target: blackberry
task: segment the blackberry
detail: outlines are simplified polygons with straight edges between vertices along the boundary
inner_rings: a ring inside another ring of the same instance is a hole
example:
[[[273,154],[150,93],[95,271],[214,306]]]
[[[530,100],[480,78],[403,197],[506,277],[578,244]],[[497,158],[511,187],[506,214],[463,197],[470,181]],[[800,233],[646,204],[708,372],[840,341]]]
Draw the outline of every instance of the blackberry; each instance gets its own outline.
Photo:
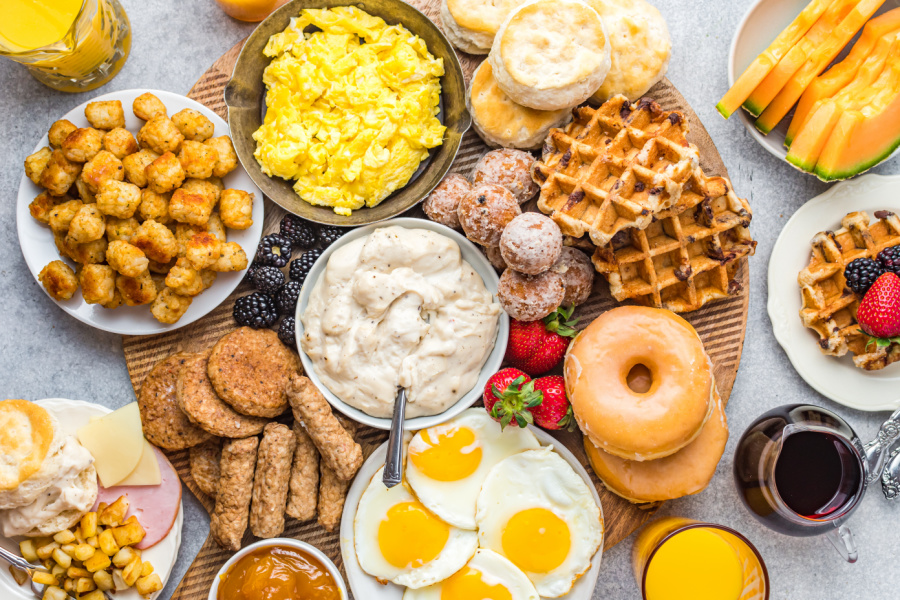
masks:
[[[329,226],[325,226],[320,228],[319,236],[322,243],[322,247],[326,248],[336,241],[346,233],[346,229],[338,227]]]
[[[278,317],[274,303],[270,296],[260,292],[254,292],[254,293],[240,297],[235,302],[233,309],[233,317],[238,324],[256,329],[266,328],[274,324]]]
[[[304,249],[312,248],[318,242],[318,232],[315,225],[292,214],[287,214],[282,220],[280,226],[280,235],[291,241],[293,247]]]
[[[849,263],[845,269],[844,275],[848,286],[856,293],[861,296],[865,294],[878,278],[885,272],[885,268],[880,262],[866,258],[856,259]]]
[[[306,278],[315,261],[319,258],[324,251],[320,249],[314,249],[307,252],[292,262],[289,271],[291,280],[302,284]]]
[[[283,287],[286,279],[284,273],[276,267],[272,266],[261,266],[256,269],[252,278],[252,282],[255,288],[263,293],[273,294]]]
[[[252,280],[255,273],[261,266],[259,263],[254,260],[249,266],[245,272],[244,279],[252,284]]]
[[[286,345],[292,348],[296,348],[296,330],[295,317],[289,316],[283,319],[278,328],[278,338]]]
[[[280,268],[286,266],[290,260],[292,252],[292,246],[290,240],[278,234],[271,234],[264,237],[260,242],[257,253],[257,260],[261,265],[278,267]]]
[[[878,259],[886,272],[891,272],[900,275],[900,245],[883,249],[878,255]]]
[[[282,287],[275,298],[276,306],[280,314],[288,316],[294,315],[296,311],[296,306],[303,283],[298,281],[291,281]]]

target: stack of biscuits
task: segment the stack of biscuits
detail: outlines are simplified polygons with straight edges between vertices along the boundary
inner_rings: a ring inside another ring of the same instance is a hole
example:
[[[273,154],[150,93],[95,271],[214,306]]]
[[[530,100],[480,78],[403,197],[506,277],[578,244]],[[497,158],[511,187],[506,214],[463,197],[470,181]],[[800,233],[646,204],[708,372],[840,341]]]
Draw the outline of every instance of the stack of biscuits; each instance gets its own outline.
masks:
[[[210,350],[196,354],[178,353],[163,360],[150,371],[141,388],[139,402],[145,436],[151,443],[168,450],[190,449],[191,476],[199,489],[216,500],[210,524],[213,535],[222,548],[238,550],[248,526],[253,535],[262,538],[278,537],[285,529],[285,515],[303,521],[318,517],[319,524],[331,532],[339,525],[346,489],[362,462],[362,448],[353,440],[354,425],[333,415],[329,405],[308,379],[301,376],[298,357],[278,340],[276,332],[243,327],[225,335]],[[284,420],[283,415],[293,412],[293,423]]]
[[[619,93],[635,101],[665,76],[671,51],[671,43],[666,25],[658,11],[644,0],[520,0],[486,3],[469,0],[443,0],[441,15],[448,38],[463,51],[489,55],[473,74],[467,96],[467,104],[475,129],[489,146],[528,149],[538,149],[551,128],[563,126],[571,118],[570,109],[590,99],[601,102]]]

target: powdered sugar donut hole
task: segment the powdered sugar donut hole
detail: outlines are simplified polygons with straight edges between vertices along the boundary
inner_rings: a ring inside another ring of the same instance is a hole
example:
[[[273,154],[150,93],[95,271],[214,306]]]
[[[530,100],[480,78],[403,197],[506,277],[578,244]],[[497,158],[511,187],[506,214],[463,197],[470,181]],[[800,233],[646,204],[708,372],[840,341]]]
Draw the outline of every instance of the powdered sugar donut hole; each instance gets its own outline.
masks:
[[[498,246],[504,229],[513,219],[521,213],[518,203],[512,193],[502,186],[490,184],[477,186],[461,199],[458,209],[458,215],[459,221],[467,237],[472,241],[486,247]]]
[[[507,267],[499,279],[498,289],[498,299],[503,309],[513,318],[520,321],[534,321],[542,319],[559,307],[563,300],[565,293],[565,285],[561,275],[553,270],[549,270],[535,276],[525,275]]]
[[[423,210],[430,219],[451,228],[460,229],[460,224],[457,213],[460,200],[473,188],[468,180],[460,174],[450,174],[442,180],[426,198],[423,202]]]
[[[472,175],[473,185],[494,184],[503,186],[512,193],[520,204],[528,201],[539,191],[539,187],[533,180],[531,176],[531,168],[535,160],[531,154],[521,150],[505,148],[490,151],[481,158],[474,168]]]
[[[594,278],[594,268],[588,256],[576,248],[564,246],[557,261],[551,269],[562,276],[565,286],[565,295],[561,305],[566,306],[572,305],[577,306],[585,302],[591,294]]]
[[[503,258],[509,267],[524,274],[536,275],[552,267],[559,258],[563,245],[562,233],[558,225],[550,218],[542,214],[534,212],[528,212],[514,218],[503,231],[500,242],[500,250]]]

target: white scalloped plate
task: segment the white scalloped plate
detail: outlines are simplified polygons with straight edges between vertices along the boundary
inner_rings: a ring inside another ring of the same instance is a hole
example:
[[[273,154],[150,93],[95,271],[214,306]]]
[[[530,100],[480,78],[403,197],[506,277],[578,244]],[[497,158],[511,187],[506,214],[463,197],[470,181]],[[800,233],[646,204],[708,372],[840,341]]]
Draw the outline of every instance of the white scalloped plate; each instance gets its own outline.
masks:
[[[75,400],[55,398],[40,400],[35,402],[56,416],[63,431],[74,436],[76,430],[89,423],[91,418],[101,417],[112,412],[109,408],[98,404]],[[173,569],[181,543],[181,535],[184,516],[183,504],[181,504],[173,526],[165,538],[152,547],[142,551],[142,559],[151,563],[154,567],[154,572],[159,575],[164,587]],[[5,565],[0,570],[0,597],[4,600],[35,600],[30,587],[20,586],[13,580],[9,571]],[[145,600],[134,588],[118,592],[113,596],[118,600]],[[19,554],[18,541],[24,538],[7,538],[0,536],[0,546]],[[158,598],[163,591],[150,595],[150,600]]]
[[[405,588],[389,582],[384,585],[362,570],[356,557],[354,535],[354,523],[359,500],[375,474],[385,463],[388,442],[384,442],[364,463],[357,474],[348,492],[342,515],[340,534],[341,552],[348,583],[355,599],[402,600]],[[603,524],[603,508],[597,491],[584,467],[572,453],[560,442],[546,432],[534,426],[528,426],[543,446],[552,445],[555,451],[572,466],[575,471],[585,482],[600,510],[601,522]],[[598,576],[603,553],[604,544],[601,540],[601,545],[592,558],[590,570],[578,579],[568,594],[562,596],[557,600],[591,600]]]
[[[825,355],[819,349],[817,333],[804,327],[799,315],[802,299],[796,276],[808,263],[811,250],[810,242],[816,233],[839,228],[841,220],[849,212],[866,211],[872,219],[874,211],[885,209],[900,213],[900,175],[890,176],[866,175],[854,180],[837,184],[826,192],[803,205],[785,225],[773,249],[768,270],[768,312],[776,338],[803,379],[821,394],[842,405],[864,411],[887,411],[900,408],[900,364],[894,364],[878,371],[868,371],[855,367],[849,355],[839,358]]]

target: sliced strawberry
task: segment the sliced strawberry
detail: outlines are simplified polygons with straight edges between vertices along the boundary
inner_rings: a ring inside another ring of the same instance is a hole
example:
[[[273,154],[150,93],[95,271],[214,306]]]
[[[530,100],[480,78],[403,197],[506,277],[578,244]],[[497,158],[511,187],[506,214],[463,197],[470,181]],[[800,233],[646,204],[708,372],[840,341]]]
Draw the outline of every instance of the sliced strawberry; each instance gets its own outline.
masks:
[[[574,328],[579,319],[570,319],[575,306],[566,309],[561,307],[546,317],[543,321],[525,322],[513,320],[510,325],[510,334],[505,359],[515,367],[534,375],[541,374],[551,370],[561,361],[572,339],[577,332]]]
[[[483,396],[486,410],[496,421],[500,422],[502,429],[513,422],[519,427],[525,428],[534,421],[531,410],[541,403],[542,395],[534,390],[532,380],[526,373],[514,368],[507,368],[499,371],[490,378],[486,384]]]
[[[535,424],[547,430],[556,430],[565,429],[573,432],[577,426],[570,403],[566,394],[565,381],[562,376],[554,375],[538,378],[533,381],[533,388],[541,394],[543,400],[539,405],[531,409]]]
[[[895,342],[900,342],[900,278],[891,271],[880,276],[865,294],[859,306],[857,313],[857,319],[862,331],[873,338],[869,343],[875,342],[879,347],[885,347]]]

